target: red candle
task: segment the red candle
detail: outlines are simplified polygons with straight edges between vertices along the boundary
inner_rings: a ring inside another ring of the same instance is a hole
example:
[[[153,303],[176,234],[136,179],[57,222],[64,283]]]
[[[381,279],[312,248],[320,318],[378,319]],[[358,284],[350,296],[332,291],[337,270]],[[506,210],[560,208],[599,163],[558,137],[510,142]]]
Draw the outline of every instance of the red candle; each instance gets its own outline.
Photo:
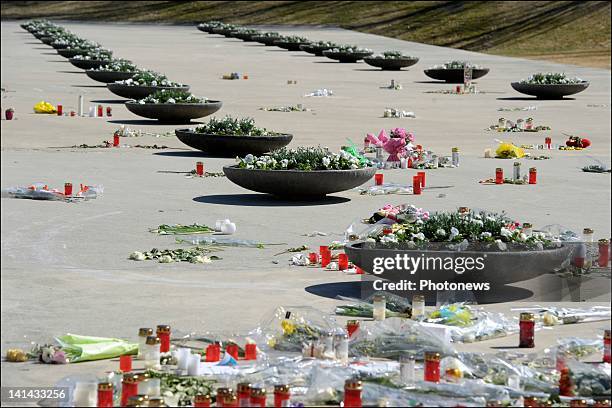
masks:
[[[520,335],[519,348],[531,348],[535,347],[534,337],[535,333],[535,319],[533,313],[520,313]]]
[[[107,117],[111,117],[112,115],[112,107],[108,106],[106,109],[106,113]]]
[[[72,110],[70,112],[70,116],[72,117],[76,116],[76,112]]]
[[[537,169],[534,167],[533,167],[529,169],[529,184],[537,184]]]
[[[368,149],[370,146],[370,141],[366,136],[364,139],[364,149]]]
[[[64,188],[64,195],[67,196],[67,197],[72,195],[73,189],[73,188],[71,183],[65,183]]]
[[[612,363],[611,335],[611,331],[612,330],[608,329],[604,331],[604,347],[603,362],[606,363]]]
[[[205,356],[205,361],[208,362],[213,362],[218,361],[216,358],[216,346],[211,344],[206,347]]]
[[[572,399],[570,402],[570,407],[574,408],[583,407],[589,407],[587,400],[583,399]]]
[[[411,157],[409,157],[407,161],[407,168],[412,168],[413,166],[413,161]]]
[[[219,343],[215,343],[214,346],[214,356],[215,360],[213,361],[220,361],[221,357],[220,358],[221,352],[221,346]]]
[[[352,380],[350,379],[345,381],[344,394],[344,407],[362,407],[362,382],[357,380]]]
[[[238,405],[241,407],[248,407],[250,402],[251,388],[251,384],[249,383],[239,383],[237,386],[237,393]]]
[[[171,329],[169,325],[158,325],[156,333],[160,340],[160,352],[165,353],[170,351],[170,337]]]
[[[348,269],[348,256],[345,254],[339,254],[338,257],[338,264],[339,270],[344,270]]]
[[[257,360],[257,345],[254,343],[247,343],[245,346],[245,360]]]
[[[120,143],[120,137],[116,132],[113,136],[113,145],[114,147],[118,147]]]
[[[331,261],[332,256],[331,251],[328,251],[321,255],[321,266],[323,267],[327,267]]]
[[[435,382],[440,382],[440,354],[436,352],[425,352],[424,371],[424,381]]]
[[[226,345],[225,352],[231,356],[236,360],[238,360],[238,354],[239,350],[238,345],[237,345],[233,343],[230,343]]]
[[[289,385],[274,385],[274,408],[281,408],[289,405],[289,401],[291,395]]]
[[[113,407],[113,384],[109,382],[103,382],[98,384],[97,401],[97,407],[104,408]]]
[[[545,140],[545,144],[549,150],[550,148],[551,150],[551,145],[552,141],[551,137],[546,137]]]
[[[567,367],[561,370],[561,375],[559,381],[559,395],[569,397],[574,395],[574,386],[570,375],[570,371]]]
[[[378,185],[382,185],[383,183],[384,175],[382,173],[379,173],[375,174],[375,184]]]
[[[457,85],[456,88],[456,93],[461,93],[461,85]]]
[[[261,407],[265,408],[266,406],[266,390],[262,388],[251,388],[250,401],[250,406],[253,407]]]
[[[359,321],[355,320],[349,320],[348,322],[347,320],[347,325],[346,327],[349,338],[359,329]]]
[[[315,264],[318,263],[320,258],[318,253],[313,252],[311,253],[309,253],[309,261],[311,264]]]
[[[424,188],[425,188],[426,184],[426,175],[424,171],[422,172],[418,172],[417,174],[419,177],[421,181],[421,187]]]
[[[97,110],[97,115],[98,117],[102,117],[103,115],[103,107],[102,105],[98,105]]]
[[[599,267],[605,267],[608,265],[609,261],[609,241],[606,239],[602,239],[598,241],[598,246],[599,250],[598,263]]]
[[[393,231],[392,227],[390,226],[384,226],[382,230],[383,235],[387,235],[392,233]]]
[[[14,115],[14,110],[12,108],[8,108],[10,109],[5,110],[5,116],[6,120],[12,120]]]
[[[364,274],[364,273],[363,269],[357,266],[356,269],[356,274]]]
[[[498,184],[503,184],[504,182],[503,170],[502,168],[498,168],[496,169],[495,178],[495,183]]]
[[[119,370],[122,372],[128,372],[132,371],[132,356],[130,355],[121,355],[119,359]]]
[[[121,406],[126,407],[129,398],[138,394],[138,385],[140,378],[139,374],[131,373],[123,374],[122,383]]]
[[[413,176],[413,194],[418,195],[422,194],[421,193],[421,178],[417,175],[415,176]]]
[[[57,107],[57,114],[58,116],[62,116],[63,114],[63,106],[58,104]]]
[[[204,167],[203,162],[197,162],[196,165],[196,174],[200,176],[203,176],[204,174]]]
[[[194,402],[193,406],[197,408],[206,408],[211,407],[212,400],[209,394],[196,394],[194,398]]]

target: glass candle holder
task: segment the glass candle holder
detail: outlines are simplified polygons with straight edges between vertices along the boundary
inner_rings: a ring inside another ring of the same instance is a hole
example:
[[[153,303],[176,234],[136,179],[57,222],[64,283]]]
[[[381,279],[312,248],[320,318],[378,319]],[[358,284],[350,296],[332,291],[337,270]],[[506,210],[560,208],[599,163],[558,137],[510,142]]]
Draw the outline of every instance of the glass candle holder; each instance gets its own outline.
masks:
[[[62,116],[63,114],[63,106],[59,104],[57,106],[57,114],[58,116]]]
[[[531,167],[529,170],[529,184],[537,184],[537,170],[535,167]]]
[[[514,162],[513,165],[513,181],[519,181],[521,178],[521,163],[519,162]]]
[[[400,361],[400,381],[403,386],[414,387],[416,379],[415,372],[415,355],[412,353],[404,353],[400,355],[399,363]]]
[[[250,401],[250,406],[253,407],[260,407],[265,408],[266,406],[266,390],[263,388],[251,388]]]
[[[319,263],[320,259],[320,255],[315,252],[311,252],[313,253],[309,253],[309,261],[311,264],[315,264]]]
[[[98,384],[93,382],[77,382],[73,391],[72,401],[73,401],[75,407],[96,407],[97,405]]]
[[[158,325],[156,333],[158,338],[160,339],[160,352],[165,353],[170,351],[170,339],[171,329],[169,325]]]
[[[151,328],[140,328],[138,334],[138,342],[139,346],[138,353],[138,358],[142,358],[142,355],[146,345],[146,340],[148,336],[152,336],[153,334],[153,329]]]
[[[422,191],[421,186],[421,179],[418,175],[414,175],[416,176],[413,176],[413,194],[418,195],[420,195]]]
[[[143,355],[144,361],[144,365],[145,369],[161,369],[160,357],[161,357],[160,347],[161,341],[157,336],[148,336],[146,342],[146,346]]]
[[[344,270],[348,269],[348,255],[343,253],[342,253],[338,255],[338,264],[339,270]]]
[[[241,407],[249,407],[250,405],[250,401],[251,389],[252,385],[249,383],[240,383],[238,384],[237,385],[237,392],[238,406]]]
[[[590,228],[583,228],[583,241],[587,248],[586,252],[585,263],[585,268],[590,268],[592,265],[592,255],[594,248],[593,249],[594,239],[594,230]]]
[[[609,262],[609,249],[610,241],[606,239],[600,239],[598,242],[598,263],[599,267],[607,267],[607,266]]]
[[[327,251],[321,254],[321,267],[327,267],[331,262],[332,256],[331,251]]]
[[[335,354],[336,360],[344,364],[348,363],[349,357],[349,338],[347,334],[339,334],[335,336]]]
[[[612,351],[611,344],[612,346],[611,339],[611,330],[607,328],[604,332],[604,343],[603,362],[606,363],[612,363]]]
[[[140,375],[133,373],[127,373],[123,375],[122,382],[121,406],[126,406],[129,398],[138,394],[138,384],[140,380]]]
[[[506,119],[502,117],[498,119],[498,128],[502,128],[503,129],[505,127]]]
[[[421,184],[421,188],[425,188],[426,184],[426,173],[423,171],[421,171],[416,174],[419,176]]]
[[[111,106],[107,106],[106,109],[106,115],[107,117],[111,117],[112,115],[112,108]]]
[[[97,406],[101,408],[108,408],[114,406],[114,388],[112,382],[102,382],[98,384],[97,399]]]
[[[386,300],[384,296],[380,295],[375,295],[373,298],[373,317],[375,321],[384,321],[386,317]]]
[[[238,358],[239,348],[237,344],[233,343],[228,343],[225,348],[225,352],[231,356],[236,360],[238,360]]]
[[[382,185],[383,183],[384,178],[384,174],[380,173],[376,173],[375,176],[375,185]]]
[[[203,176],[204,174],[204,167],[203,162],[200,162],[200,161],[196,163],[196,174],[199,176]]]
[[[119,358],[119,370],[122,372],[128,372],[132,371],[132,356],[130,355],[121,355]]]
[[[359,329],[359,321],[357,320],[348,320],[347,323],[346,328],[349,338]]]
[[[113,136],[113,147],[118,147],[120,144],[120,137],[116,132]]]
[[[290,407],[290,399],[291,395],[289,386],[284,384],[274,385],[274,407],[277,408]]]
[[[197,408],[206,408],[211,407],[212,401],[212,397],[208,394],[198,394],[194,396],[194,399],[193,406]]]
[[[98,105],[97,108],[97,117],[103,117],[103,107],[102,105]]]
[[[528,237],[532,235],[532,224],[530,223],[523,223],[523,225],[521,231]]]
[[[503,168],[496,168],[495,177],[495,184],[503,184],[504,182]]]
[[[68,197],[72,196],[73,188],[72,184],[70,183],[65,183],[64,188],[64,194],[67,198]]]
[[[224,402],[226,397],[230,396],[233,394],[233,390],[231,388],[223,387],[218,387],[216,393],[216,405],[219,406],[224,406]]]
[[[441,357],[439,353],[435,352],[425,352],[424,365],[424,381],[435,382],[440,382],[440,361]]]
[[[459,149],[458,147],[454,147],[451,152],[452,154],[452,164],[454,167],[458,167],[459,165]]]
[[[412,319],[415,320],[419,320],[425,317],[425,299],[423,295],[414,295],[412,299]]]
[[[247,343],[245,346],[245,360],[257,360],[257,345],[254,343]]]
[[[534,334],[535,336],[535,318],[533,313],[521,313],[519,327],[520,325],[520,335],[519,348],[531,348],[535,347]]]
[[[344,407],[354,408],[357,407],[362,407],[362,386],[363,388],[362,381],[351,379],[345,381],[344,392]]]
[[[214,362],[219,361],[216,357],[216,349],[215,345],[211,344],[206,347],[205,356],[205,361],[208,362]]]

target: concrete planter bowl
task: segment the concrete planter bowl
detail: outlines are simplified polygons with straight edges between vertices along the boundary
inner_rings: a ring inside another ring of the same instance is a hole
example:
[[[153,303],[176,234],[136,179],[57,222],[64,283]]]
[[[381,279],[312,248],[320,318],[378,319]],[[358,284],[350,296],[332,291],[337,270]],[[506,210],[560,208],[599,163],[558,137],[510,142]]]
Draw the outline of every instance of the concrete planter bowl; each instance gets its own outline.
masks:
[[[132,86],[123,84],[115,83],[110,83],[106,85],[110,91],[116,95],[126,98],[136,100],[144,98],[149,95],[163,89],[168,90],[177,90],[188,91],[190,86],[186,85],[179,87],[148,86]]]
[[[403,68],[411,66],[415,64],[419,61],[419,58],[380,58],[364,58],[364,62],[365,62],[369,65],[380,68],[383,70],[396,71],[400,70]]]
[[[287,50],[290,51],[301,51],[300,46],[302,45],[306,45],[309,43],[307,42],[291,42],[280,40],[274,42],[274,45]]]
[[[70,49],[66,48],[61,48],[63,49],[57,49],[57,53],[63,57],[68,58],[72,58],[76,56],[77,55],[84,54],[88,51],[81,49],[73,49],[75,48]]]
[[[253,37],[259,35],[255,33],[250,33],[238,32],[233,36],[246,42],[251,42],[255,41],[253,38]]]
[[[587,89],[590,83],[586,81],[580,83],[570,84],[528,84],[517,82],[511,83],[512,88],[523,94],[534,96],[540,99],[561,99],[565,96],[576,94]]]
[[[364,52],[346,52],[342,51],[324,50],[323,55],[330,59],[339,61],[341,63],[355,63],[367,57],[371,56],[374,53],[370,51]]]
[[[55,39],[54,37],[48,36],[44,36],[38,39],[44,44],[50,46],[51,44]]]
[[[270,136],[248,136],[226,135],[219,135],[199,133],[192,129],[176,129],[175,133],[178,139],[185,144],[191,147],[204,152],[226,157],[234,157],[249,154],[260,155],[283,147],[287,145],[291,142],[293,135],[289,134],[282,134]]]
[[[528,280],[559,270],[564,262],[568,260],[571,255],[571,248],[567,246],[539,251],[515,251],[491,252],[436,250],[418,250],[375,248],[370,247],[361,240],[345,245],[344,249],[350,261],[362,269],[368,274],[373,274],[373,267],[374,259],[407,255],[410,258],[420,258],[423,254],[424,258],[474,258],[481,257],[486,254],[483,262],[485,267],[481,270],[472,270],[461,275],[457,274],[453,271],[431,268],[417,270],[414,275],[410,275],[404,270],[386,269],[378,278],[389,281],[397,282],[402,279],[408,279],[412,281],[429,280],[436,282],[450,281],[461,282],[489,282],[492,287],[500,288],[505,285]],[[417,291],[413,292],[425,295],[426,299],[432,300],[436,299],[434,291]]]
[[[90,70],[86,70],[85,72],[87,76],[96,81],[104,83],[111,83],[128,79],[132,77],[136,72],[128,72],[106,71]]]
[[[197,29],[201,31],[206,33],[210,33],[212,32],[212,28],[197,26]]]
[[[233,29],[225,28],[217,27],[219,28],[214,28],[212,31],[212,33],[222,35],[227,37],[231,32],[232,31],[236,31]]]
[[[220,109],[222,105],[222,101],[209,101],[205,103],[195,104],[175,104],[165,103],[155,104],[149,103],[141,104],[136,101],[129,101],[125,103],[127,109],[136,115],[151,119],[156,119],[161,122],[172,123],[188,123],[192,120],[210,115]]]
[[[84,70],[95,69],[107,64],[110,63],[110,60],[84,60],[72,58],[71,59],[70,57],[69,62],[76,67]]]
[[[464,69],[427,69],[423,71],[427,76],[433,79],[444,81],[448,83],[464,83]],[[489,72],[489,68],[484,68],[480,69],[472,69],[472,79],[476,79],[480,78],[484,76]]]
[[[267,46],[274,46],[276,41],[280,40],[280,37],[259,36],[253,36],[252,39],[257,42],[261,43]]]
[[[335,48],[332,46],[323,46],[311,44],[301,44],[300,46],[300,50],[313,54],[317,56],[323,56],[323,52],[330,49]]]
[[[322,200],[326,195],[351,189],[356,187],[366,182],[374,176],[377,168],[371,167],[353,170],[328,170],[310,171],[288,170],[251,170],[239,168],[235,166],[224,166],[223,171],[229,180],[246,189],[287,199],[306,200]]]

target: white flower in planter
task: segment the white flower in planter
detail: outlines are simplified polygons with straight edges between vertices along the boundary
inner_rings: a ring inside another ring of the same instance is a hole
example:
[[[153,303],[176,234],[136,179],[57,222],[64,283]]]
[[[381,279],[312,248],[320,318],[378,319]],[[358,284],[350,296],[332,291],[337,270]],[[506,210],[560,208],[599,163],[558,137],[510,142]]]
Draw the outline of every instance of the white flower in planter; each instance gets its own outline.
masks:
[[[167,101],[167,103],[171,104],[175,104],[176,102],[174,98],[169,98]]]
[[[487,233],[486,231],[481,233],[481,238],[486,239],[490,238],[492,237],[492,233],[488,232]]]
[[[247,154],[244,159],[245,162],[249,164],[253,163],[255,159],[253,154]]]
[[[156,80],[152,80],[154,81],[151,81],[151,86],[157,86],[158,84]]]
[[[440,228],[436,231],[436,235],[441,237],[445,237],[446,235],[446,231],[444,229]]]
[[[327,168],[329,168],[330,163],[331,165],[331,160],[327,157],[323,157],[322,161],[323,165]]]
[[[478,225],[482,227],[483,225],[483,221],[478,219],[473,219],[470,221],[474,224]]]
[[[513,233],[512,232],[512,231],[506,228],[502,227],[500,231],[500,235],[507,238],[511,237]]]
[[[394,234],[387,234],[382,237],[381,237],[380,241],[383,243],[397,243],[398,241],[397,236]]]
[[[453,227],[451,229],[451,233],[449,239],[451,241],[459,235],[459,232],[457,228]]]
[[[284,160],[281,160],[281,167],[283,168],[287,168],[289,163],[290,162],[286,159],[282,159]]]
[[[412,233],[412,237],[420,241],[421,241],[425,240],[425,236],[424,233],[420,232],[421,233],[413,234]]]

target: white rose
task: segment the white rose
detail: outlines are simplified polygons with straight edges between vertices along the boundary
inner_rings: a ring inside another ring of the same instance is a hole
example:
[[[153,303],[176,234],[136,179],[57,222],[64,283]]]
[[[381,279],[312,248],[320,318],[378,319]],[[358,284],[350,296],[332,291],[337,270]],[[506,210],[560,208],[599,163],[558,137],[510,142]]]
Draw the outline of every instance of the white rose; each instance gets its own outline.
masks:
[[[502,227],[500,233],[503,237],[507,237],[507,238],[512,236],[512,231],[504,227]]]
[[[446,231],[444,229],[440,228],[436,231],[436,235],[439,236],[443,237],[446,236]]]

